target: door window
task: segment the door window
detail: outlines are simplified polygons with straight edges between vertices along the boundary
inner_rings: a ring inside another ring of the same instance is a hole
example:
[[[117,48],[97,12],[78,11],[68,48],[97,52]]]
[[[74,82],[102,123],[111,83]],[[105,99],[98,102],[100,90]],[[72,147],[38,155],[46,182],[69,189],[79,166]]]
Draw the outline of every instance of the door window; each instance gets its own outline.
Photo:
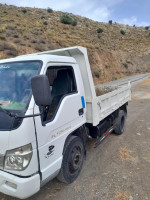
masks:
[[[61,103],[62,99],[66,96],[70,95],[77,92],[77,89],[75,79],[74,72],[72,67],[64,66],[63,67],[59,66],[52,67],[48,68],[46,74],[48,78],[52,97],[52,101],[51,105],[46,108],[43,115],[43,122],[48,122],[53,120]]]

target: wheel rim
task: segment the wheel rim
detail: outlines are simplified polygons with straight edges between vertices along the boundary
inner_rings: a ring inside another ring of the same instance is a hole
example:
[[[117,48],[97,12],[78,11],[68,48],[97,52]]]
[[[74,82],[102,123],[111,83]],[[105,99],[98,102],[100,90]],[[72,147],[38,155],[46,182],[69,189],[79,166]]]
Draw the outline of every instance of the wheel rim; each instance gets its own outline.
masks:
[[[69,168],[71,173],[73,173],[77,171],[80,167],[82,162],[83,155],[82,154],[82,150],[80,146],[75,146],[72,150],[69,164]]]

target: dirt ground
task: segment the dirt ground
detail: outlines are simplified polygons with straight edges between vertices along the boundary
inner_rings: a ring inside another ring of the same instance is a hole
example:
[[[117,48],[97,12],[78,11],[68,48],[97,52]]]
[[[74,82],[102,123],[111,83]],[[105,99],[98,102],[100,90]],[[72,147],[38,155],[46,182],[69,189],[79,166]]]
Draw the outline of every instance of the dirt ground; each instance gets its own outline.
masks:
[[[105,139],[95,150],[92,146],[93,142],[88,140],[87,149],[87,157],[84,163],[83,168],[77,180],[73,184],[68,185],[61,183],[55,179],[47,184],[35,195],[27,200],[100,200],[150,200],[150,79],[146,79],[145,81],[137,85],[132,88],[132,99],[129,103],[128,110],[128,115],[126,123],[126,129],[123,135],[119,136],[112,134]],[[13,200],[14,198],[0,194],[0,200]]]

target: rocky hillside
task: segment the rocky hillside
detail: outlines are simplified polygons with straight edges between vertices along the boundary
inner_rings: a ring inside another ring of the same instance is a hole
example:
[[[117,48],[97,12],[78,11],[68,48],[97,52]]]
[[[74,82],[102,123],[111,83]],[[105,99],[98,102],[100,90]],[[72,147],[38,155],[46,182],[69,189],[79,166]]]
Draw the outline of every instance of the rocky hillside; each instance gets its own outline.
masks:
[[[115,23],[101,23],[82,17],[66,13],[58,12],[51,10],[31,8],[20,8],[13,6],[9,6],[0,4],[0,59],[5,58],[12,57],[23,54],[36,52],[59,48],[79,45],[82,46],[87,47],[91,66],[95,84],[110,81],[125,76],[140,73],[150,72],[150,32],[149,27],[133,27],[126,25],[122,25]],[[65,14],[69,15],[78,25],[65,24],[60,22],[60,17]],[[100,29],[99,33],[96,29]]]

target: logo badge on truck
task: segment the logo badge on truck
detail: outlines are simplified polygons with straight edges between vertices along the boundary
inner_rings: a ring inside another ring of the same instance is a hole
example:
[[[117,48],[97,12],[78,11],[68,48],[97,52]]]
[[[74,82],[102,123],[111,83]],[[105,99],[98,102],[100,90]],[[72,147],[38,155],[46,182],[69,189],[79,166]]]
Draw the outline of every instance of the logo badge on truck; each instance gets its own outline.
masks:
[[[52,145],[48,147],[48,152],[45,156],[46,159],[47,157],[47,159],[52,155],[53,155],[54,150],[55,146],[53,145]]]

